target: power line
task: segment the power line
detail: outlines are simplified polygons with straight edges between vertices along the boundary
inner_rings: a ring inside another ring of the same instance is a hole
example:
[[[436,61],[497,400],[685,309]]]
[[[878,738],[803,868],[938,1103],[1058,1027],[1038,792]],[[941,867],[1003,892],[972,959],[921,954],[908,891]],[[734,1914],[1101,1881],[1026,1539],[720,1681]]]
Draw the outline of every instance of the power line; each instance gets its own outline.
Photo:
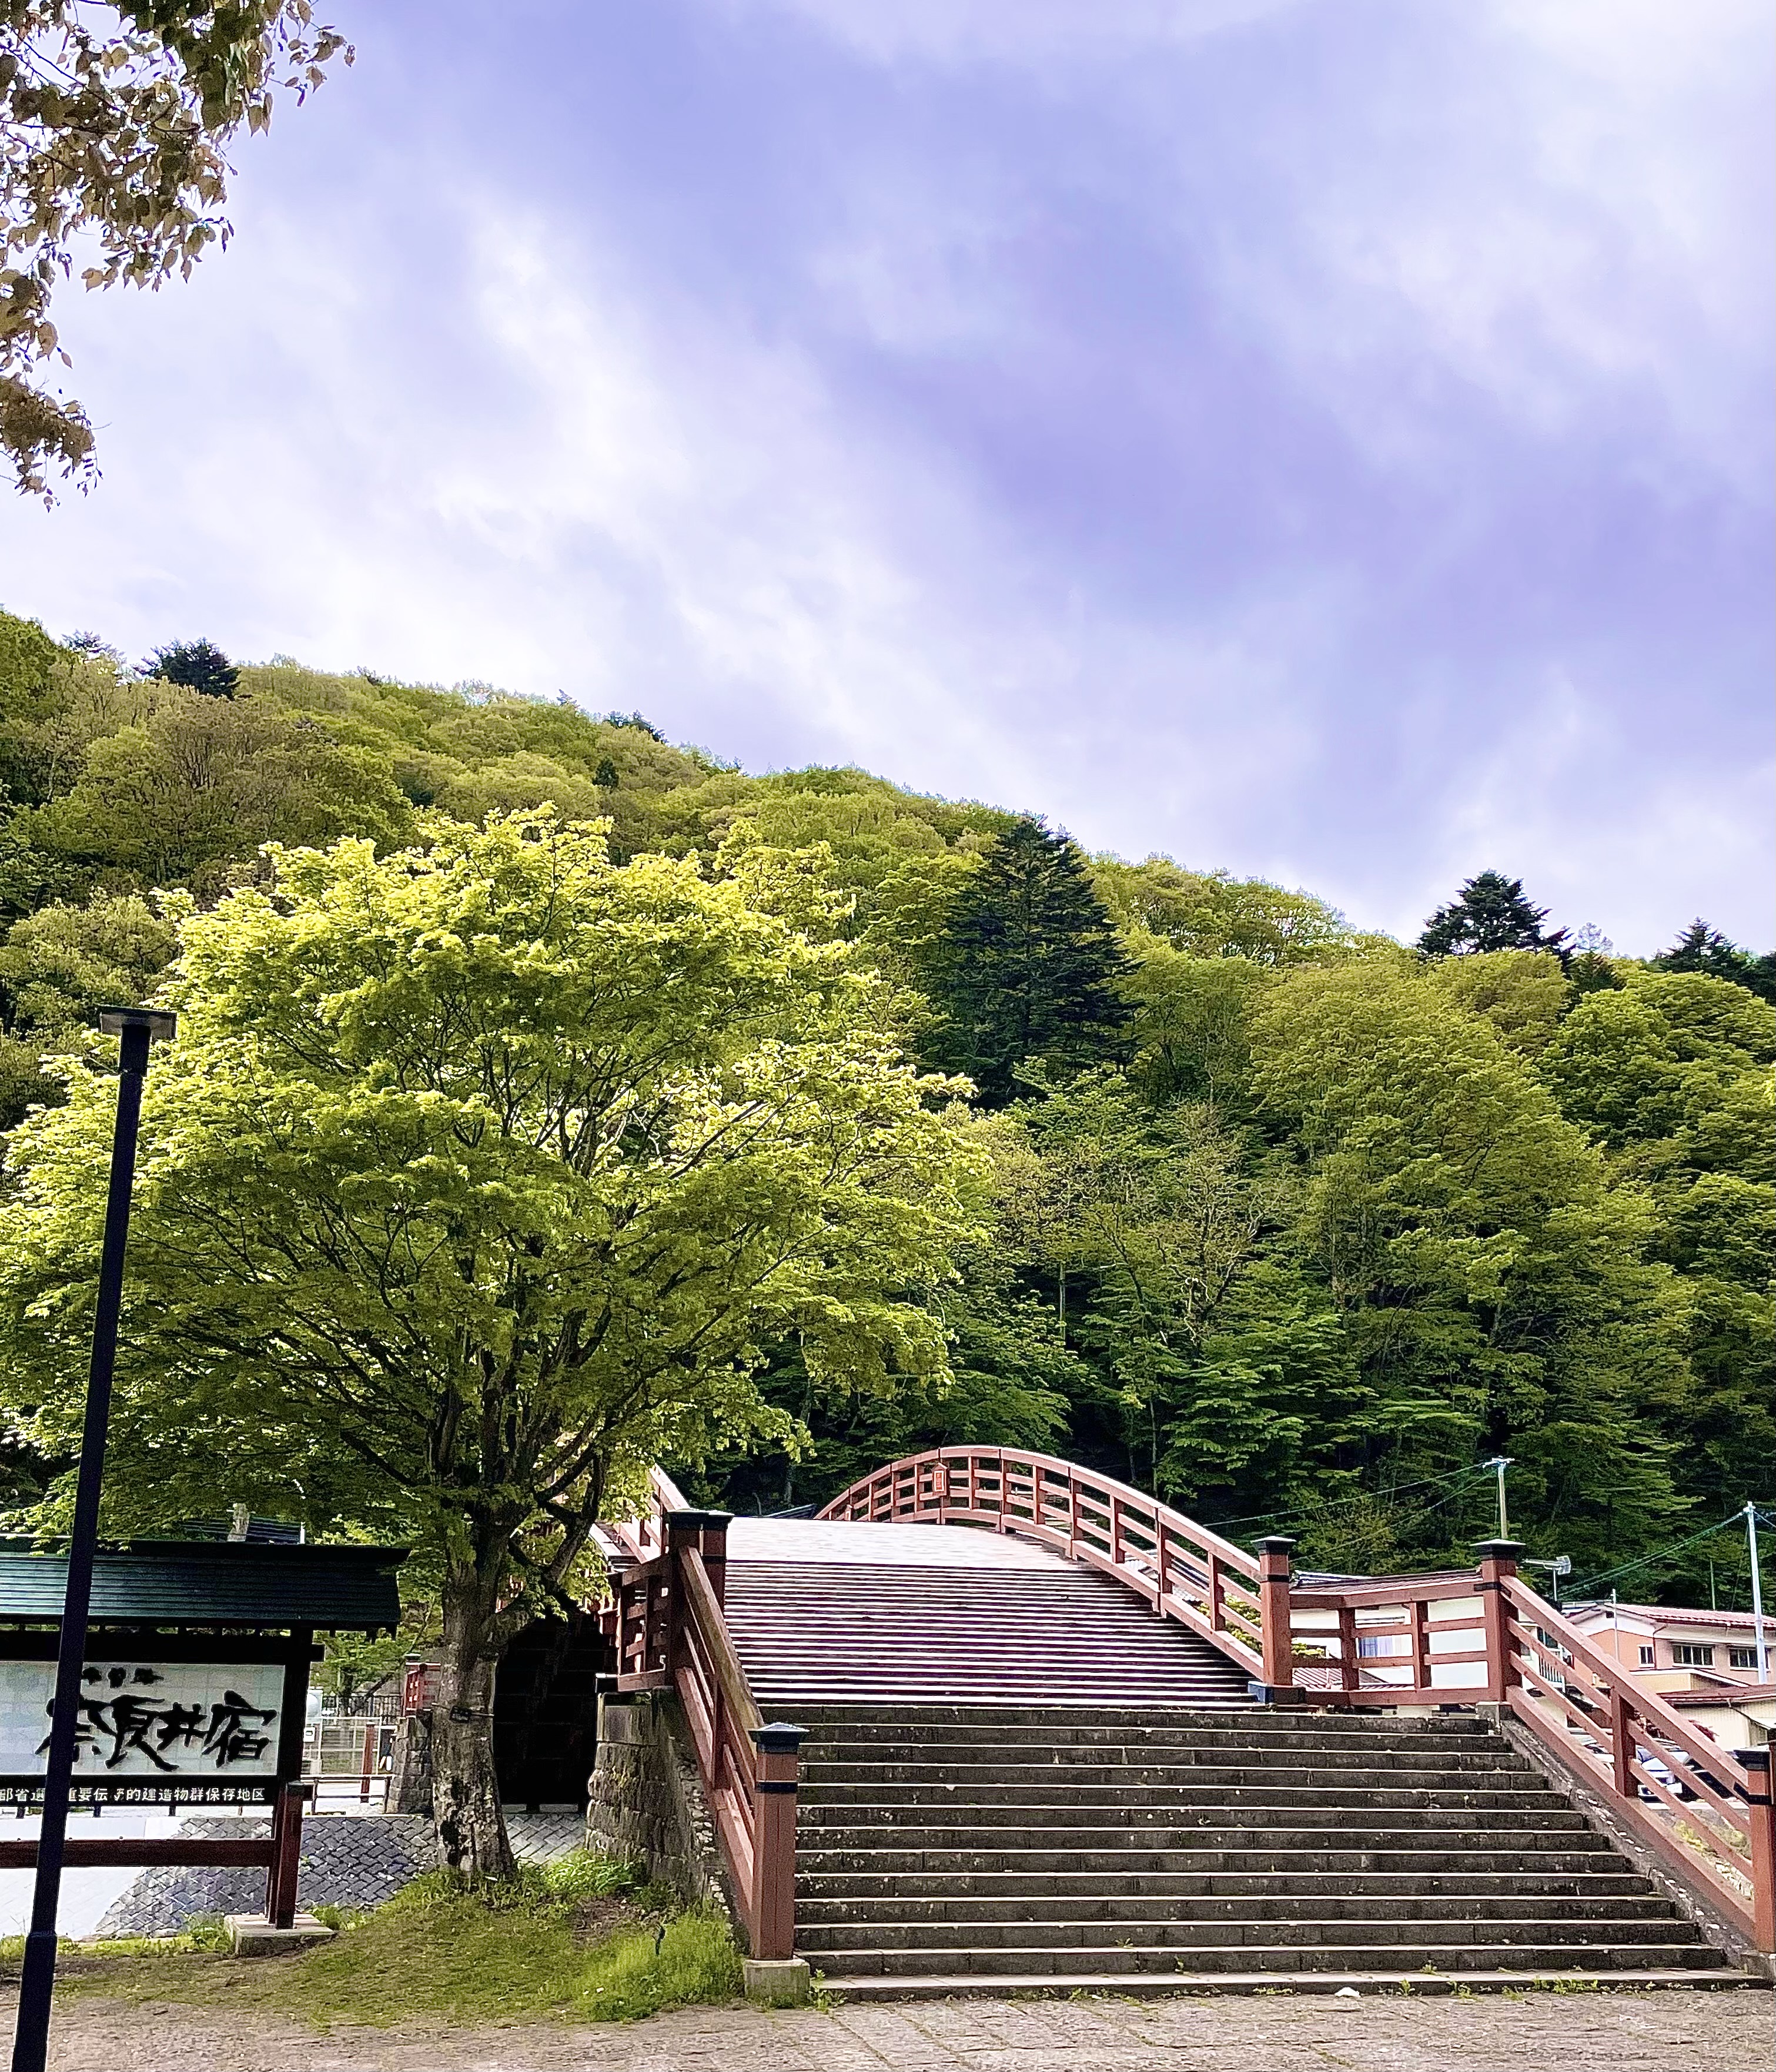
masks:
[[[1631,1561],[1585,1578],[1582,1583],[1568,1587],[1568,1601],[1589,1594],[1602,1583],[1662,1562],[1719,1532],[1739,1527],[1744,1524],[1745,1513],[1740,1510],[1723,1521],[1703,1529],[1688,1538]],[[1758,1512],[1761,1521],[1766,1522],[1761,1510]]]
[[[1424,1478],[1395,1486],[1385,1492],[1363,1490],[1332,1501],[1315,1509],[1249,1515],[1214,1521],[1212,1530],[1223,1533],[1228,1527],[1247,1524],[1312,1523],[1329,1514],[1366,1503],[1392,1503],[1400,1495],[1413,1490],[1457,1482],[1490,1470],[1476,1465],[1455,1471],[1450,1474]]]

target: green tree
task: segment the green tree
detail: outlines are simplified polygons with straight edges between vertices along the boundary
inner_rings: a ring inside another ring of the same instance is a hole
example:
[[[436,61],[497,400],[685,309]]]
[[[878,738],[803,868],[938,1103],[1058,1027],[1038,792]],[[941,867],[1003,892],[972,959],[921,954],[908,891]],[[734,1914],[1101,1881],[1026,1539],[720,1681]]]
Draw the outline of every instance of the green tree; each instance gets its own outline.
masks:
[[[1668,1265],[1655,1259],[1653,1206],[1639,1187],[1614,1182],[1604,1156],[1560,1112],[1533,1069],[1483,1018],[1466,1013],[1420,972],[1372,964],[1289,973],[1265,995],[1256,1019],[1254,1090],[1262,1112],[1305,1163],[1309,1186],[1297,1235],[1304,1259],[1333,1298],[1371,1404],[1348,1459],[1405,1477],[1467,1467],[1482,1451],[1510,1453],[1524,1524],[1559,1532],[1561,1551],[1601,1560],[1669,1533],[1686,1508],[1673,1476],[1681,1458],[1675,1437],[1690,1381],[1684,1348],[1689,1299]]]
[[[142,1003],[175,953],[174,931],[137,895],[97,898],[86,906],[51,905],[14,923],[0,949],[0,1013],[3,1013],[4,1033],[0,1034],[0,1129],[13,1126],[32,1104],[60,1101],[60,1084],[42,1073],[40,1060],[47,1048],[68,1045],[82,1027],[94,1026],[102,1007]]]
[[[1485,870],[1465,882],[1454,902],[1437,909],[1426,925],[1416,946],[1425,956],[1437,956],[1517,950],[1564,954],[1567,931],[1544,931],[1541,926],[1548,910],[1535,906],[1524,895],[1521,880],[1508,878],[1496,871]]]
[[[1184,870],[1167,857],[1151,857],[1137,865],[1102,856],[1091,865],[1093,886],[1124,935],[1156,937],[1177,951],[1196,957],[1240,956],[1264,966],[1318,961],[1350,954],[1367,944],[1338,910],[1305,891],[1288,890],[1264,880],[1236,880],[1224,870],[1204,873]]]
[[[205,249],[231,234],[224,217],[228,142],[240,131],[266,129],[278,86],[306,97],[335,56],[352,57],[338,34],[314,24],[309,0],[231,0],[231,3],[84,6],[74,0],[16,0],[0,14],[0,448],[10,455],[22,491],[50,499],[47,470],[91,474],[93,432],[80,407],[28,380],[29,372],[63,355],[49,310],[57,283],[70,276],[77,251],[94,258],[81,275],[88,289],[123,282],[156,289],[176,274],[187,278]]]
[[[601,1511],[636,1498],[650,1461],[695,1460],[720,1439],[788,1431],[754,1383],[766,1348],[791,1340],[823,1386],[944,1371],[944,1334],[928,1298],[976,1223],[968,1202],[976,1161],[964,1134],[931,1105],[948,1084],[918,1077],[871,1030],[873,980],[842,944],[812,944],[783,918],[769,862],[713,881],[692,860],[610,863],[598,832],[536,813],[495,820],[484,832],[434,821],[424,846],[379,858],[368,841],[273,855],[273,888],[236,890],[207,915],[184,906],[179,963],[161,997],[181,1013],[180,1038],[155,1064],[146,1095],[107,1501],[113,1531],[213,1511],[221,1496],[339,1527],[408,1534],[441,1599],[446,1683],[434,1718],[435,1819],[445,1860],[477,1874],[511,1870],[487,1729],[500,1651],[536,1607],[588,1587],[587,1532]],[[67,1106],[32,1116],[11,1134],[0,1235],[0,1329],[6,1399],[47,1453],[66,1449],[77,1420],[111,1126],[112,1087],[100,1070],[72,1065]]]
[[[1776,1001],[1776,952],[1759,956],[1741,948],[1698,916],[1681,935],[1675,944],[1650,960],[1654,970],[1701,974],[1745,986],[1765,1000]]]
[[[239,683],[239,672],[225,655],[210,641],[200,639],[195,641],[171,643],[155,651],[143,673],[186,686],[211,697],[232,697]]]
[[[1020,1068],[1034,1063],[1064,1074],[1119,1057],[1124,1053],[1129,1010],[1120,989],[1130,967],[1075,844],[1026,817],[1001,833],[960,890],[927,979],[938,1013],[927,1046],[933,1062],[972,1078],[984,1102],[997,1106],[1012,1098]]]

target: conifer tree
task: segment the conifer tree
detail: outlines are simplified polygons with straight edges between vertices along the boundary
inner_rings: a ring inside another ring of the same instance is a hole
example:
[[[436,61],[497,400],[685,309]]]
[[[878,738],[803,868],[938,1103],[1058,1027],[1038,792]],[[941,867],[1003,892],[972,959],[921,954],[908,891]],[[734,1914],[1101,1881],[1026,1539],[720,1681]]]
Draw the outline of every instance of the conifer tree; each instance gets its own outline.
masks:
[[[948,1068],[969,1075],[985,1104],[997,1107],[1013,1097],[1018,1067],[1032,1060],[1062,1074],[1124,1057],[1129,1011],[1119,986],[1131,968],[1076,845],[1063,832],[1050,832],[1040,819],[1026,816],[1001,834],[960,897],[931,963],[930,988],[939,1013],[928,1048]]]
[[[1649,960],[1655,969],[1671,972],[1695,972],[1742,985],[1764,998],[1776,1000],[1776,952],[1758,958],[1697,917],[1672,947]]]
[[[1416,947],[1432,957],[1513,950],[1543,951],[1560,956],[1564,963],[1568,952],[1565,929],[1545,933],[1542,927],[1548,910],[1534,906],[1524,895],[1522,881],[1487,870],[1466,882],[1454,901],[1437,909],[1426,925]]]

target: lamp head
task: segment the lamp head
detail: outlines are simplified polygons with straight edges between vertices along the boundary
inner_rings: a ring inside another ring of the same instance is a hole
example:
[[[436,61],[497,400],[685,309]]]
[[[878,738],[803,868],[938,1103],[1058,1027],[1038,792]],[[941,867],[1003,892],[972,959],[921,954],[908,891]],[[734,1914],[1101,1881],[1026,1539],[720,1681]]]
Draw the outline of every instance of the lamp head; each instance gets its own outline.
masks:
[[[97,1025],[101,1033],[121,1036],[128,1030],[145,1029],[150,1041],[171,1041],[176,1032],[177,1016],[171,1013],[134,1007],[101,1009]]]

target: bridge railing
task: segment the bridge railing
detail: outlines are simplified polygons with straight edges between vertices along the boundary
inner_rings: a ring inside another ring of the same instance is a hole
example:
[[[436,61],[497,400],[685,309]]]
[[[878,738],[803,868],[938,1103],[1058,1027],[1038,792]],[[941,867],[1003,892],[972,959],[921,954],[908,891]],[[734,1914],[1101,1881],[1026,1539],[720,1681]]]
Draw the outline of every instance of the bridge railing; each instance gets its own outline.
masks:
[[[1552,1754],[1761,1952],[1776,1952],[1776,1807],[1771,1803],[1771,1749],[1725,1750],[1587,1638],[1517,1577],[1514,1542],[1482,1543],[1478,1571],[1293,1587],[1288,1539],[1260,1540],[1256,1556],[1133,1487],[1054,1457],[1016,1449],[953,1447],[911,1456],[861,1479],[827,1506],[821,1518],[861,1523],[965,1523],[1030,1539],[1104,1571],[1248,1668],[1268,1698],[1335,1707],[1419,1708],[1487,1703],[1507,1708]]]
[[[1054,1457],[1021,1449],[953,1447],[934,1449],[891,1464],[853,1485],[820,1512],[821,1519],[854,1522],[970,1523],[1034,1540],[1113,1576],[1161,1612],[1202,1636],[1271,1690],[1286,1689],[1292,1682],[1288,1540],[1263,1543],[1256,1556],[1133,1486]]]
[[[602,1528],[617,1557],[609,1559],[606,1630],[617,1652],[619,1693],[670,1690],[679,1700],[751,1955],[755,1958],[788,1959],[794,1952],[796,1833],[801,1728],[763,1721],[725,1622],[727,1514],[691,1509],[672,1483],[656,1470],[650,1511],[639,1521]]]

